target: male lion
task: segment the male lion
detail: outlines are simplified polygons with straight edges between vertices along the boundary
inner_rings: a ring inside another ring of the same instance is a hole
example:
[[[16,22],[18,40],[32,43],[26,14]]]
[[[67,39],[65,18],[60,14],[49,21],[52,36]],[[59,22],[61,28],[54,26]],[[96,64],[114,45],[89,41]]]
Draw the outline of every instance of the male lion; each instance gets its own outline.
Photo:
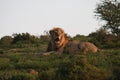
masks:
[[[63,29],[59,28],[54,28],[49,31],[51,40],[50,40],[47,50],[47,52],[54,51],[63,52],[64,45],[65,46],[68,42],[68,41],[67,37],[66,37]]]
[[[54,51],[56,51],[62,53],[69,53],[67,54],[71,53],[69,54],[76,53],[93,53],[97,52],[98,48],[93,44],[89,42],[74,41],[70,41],[65,34],[63,29],[59,28],[54,28],[49,31],[51,40],[50,40],[47,50],[47,52]]]

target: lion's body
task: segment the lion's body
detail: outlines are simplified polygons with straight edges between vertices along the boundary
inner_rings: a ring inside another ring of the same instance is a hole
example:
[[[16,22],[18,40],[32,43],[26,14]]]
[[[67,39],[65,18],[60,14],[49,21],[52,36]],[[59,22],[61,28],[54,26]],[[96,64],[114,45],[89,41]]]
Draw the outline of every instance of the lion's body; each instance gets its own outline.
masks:
[[[85,53],[83,54],[90,53],[96,53],[98,49],[95,45],[89,42],[85,42],[75,41],[69,41],[66,45],[63,52],[65,53],[72,54],[82,54]]]
[[[68,40],[68,39],[65,35],[64,31],[60,28],[52,28],[54,29],[50,30],[50,35],[51,39],[48,46],[47,51],[47,52],[54,51],[55,51],[63,53],[71,53],[69,54],[74,53],[96,53],[98,49],[95,45],[89,42],[84,42],[76,41],[72,41]]]

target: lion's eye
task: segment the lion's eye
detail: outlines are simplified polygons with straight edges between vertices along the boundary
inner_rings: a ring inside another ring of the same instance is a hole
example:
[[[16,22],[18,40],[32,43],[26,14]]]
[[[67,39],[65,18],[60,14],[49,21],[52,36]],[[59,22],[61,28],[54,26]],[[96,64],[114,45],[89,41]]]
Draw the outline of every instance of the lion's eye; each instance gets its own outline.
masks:
[[[57,33],[58,33],[58,31],[54,31]]]
[[[61,34],[61,31],[59,31],[59,34]]]

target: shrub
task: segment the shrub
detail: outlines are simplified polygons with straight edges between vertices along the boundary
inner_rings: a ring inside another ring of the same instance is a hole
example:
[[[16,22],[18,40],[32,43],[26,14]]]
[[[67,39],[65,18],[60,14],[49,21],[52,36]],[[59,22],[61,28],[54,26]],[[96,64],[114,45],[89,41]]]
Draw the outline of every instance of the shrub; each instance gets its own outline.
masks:
[[[53,69],[48,69],[50,70],[42,71],[40,72],[39,79],[42,80],[56,80],[55,77],[55,70]]]
[[[117,44],[119,41],[119,40],[116,35],[110,34],[109,32],[102,28],[100,28],[100,29],[95,32],[94,32],[90,34],[89,33],[89,37],[93,38],[89,41],[92,42],[101,48],[114,48],[118,47]]]
[[[11,44],[13,40],[14,39],[10,36],[5,36],[1,38],[0,43],[3,45],[7,46]]]
[[[13,71],[6,70],[8,71],[0,71],[0,80],[36,80],[37,78],[37,77],[31,74],[20,71],[12,70]]]
[[[0,70],[7,70],[14,69],[14,65],[10,64],[12,63],[6,62],[0,62]]]

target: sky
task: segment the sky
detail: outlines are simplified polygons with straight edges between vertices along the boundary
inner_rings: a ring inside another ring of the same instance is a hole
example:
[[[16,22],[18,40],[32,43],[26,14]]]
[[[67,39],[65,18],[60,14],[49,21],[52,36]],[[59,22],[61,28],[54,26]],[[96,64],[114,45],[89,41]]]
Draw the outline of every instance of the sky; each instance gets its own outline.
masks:
[[[2,37],[6,35],[10,35],[10,36],[14,33],[23,33],[27,32],[33,35],[40,35],[44,34],[44,31],[48,31],[54,27],[59,27],[64,29],[65,33],[66,33],[71,36],[75,36],[77,34],[83,35],[87,35],[90,33],[95,31],[100,27],[98,21],[95,17],[95,13],[94,12],[97,4],[99,0],[0,0],[0,37]]]

